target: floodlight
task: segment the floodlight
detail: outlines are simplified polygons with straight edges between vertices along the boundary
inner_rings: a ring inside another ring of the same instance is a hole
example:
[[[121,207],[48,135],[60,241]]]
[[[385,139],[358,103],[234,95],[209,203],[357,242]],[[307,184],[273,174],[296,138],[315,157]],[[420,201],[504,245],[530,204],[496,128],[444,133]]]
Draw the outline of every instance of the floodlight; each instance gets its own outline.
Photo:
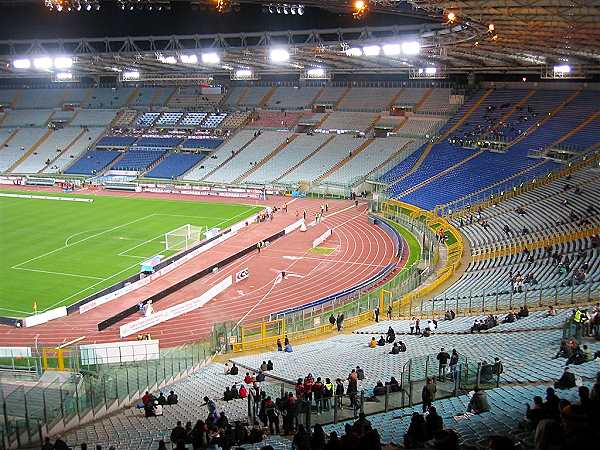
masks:
[[[395,56],[400,54],[401,52],[401,46],[398,44],[387,44],[383,46],[383,51],[386,56]]]
[[[17,59],[13,61],[13,67],[16,69],[29,69],[31,66],[31,61],[28,59]]]
[[[49,57],[42,57],[38,58],[35,58],[33,62],[35,68],[41,70],[46,70],[51,68],[52,66],[52,59]]]
[[[123,79],[126,80],[137,80],[140,78],[140,74],[139,71],[135,70],[131,70],[127,71],[124,71],[123,74]]]
[[[252,70],[248,69],[239,69],[235,71],[235,74],[236,78],[250,78],[254,75],[253,74]]]
[[[73,78],[73,74],[70,72],[57,72],[55,76],[57,80],[63,81],[72,80]]]
[[[220,61],[220,56],[215,52],[208,52],[202,54],[202,62],[206,64],[218,64]]]
[[[437,73],[437,68],[435,67],[429,67],[425,68],[425,73],[429,75],[433,75]]]
[[[363,47],[363,52],[365,56],[376,56],[380,54],[381,48],[377,45],[370,45],[372,46],[367,46]]]
[[[196,64],[198,60],[197,56],[195,54],[185,55],[187,54],[182,54],[180,57],[181,62],[185,64]]]
[[[289,60],[290,56],[289,52],[287,50],[279,48],[275,48],[270,51],[270,57],[271,61],[276,62],[284,62]]]
[[[557,66],[554,66],[553,71],[556,73],[566,74],[571,72],[571,67],[568,65],[561,65]]]
[[[54,67],[57,69],[67,69],[72,67],[73,63],[73,62],[72,58],[68,57],[56,57],[54,60]]]
[[[322,68],[312,68],[306,71],[306,73],[308,77],[313,78],[321,78],[325,76],[325,70]]]
[[[420,43],[415,41],[409,41],[411,42],[406,42],[402,43],[402,52],[407,55],[415,55],[419,54],[420,50]]]
[[[347,56],[353,56],[355,57],[362,56],[363,53],[361,49],[357,47],[351,47],[353,48],[348,48],[345,53],[346,53]]]

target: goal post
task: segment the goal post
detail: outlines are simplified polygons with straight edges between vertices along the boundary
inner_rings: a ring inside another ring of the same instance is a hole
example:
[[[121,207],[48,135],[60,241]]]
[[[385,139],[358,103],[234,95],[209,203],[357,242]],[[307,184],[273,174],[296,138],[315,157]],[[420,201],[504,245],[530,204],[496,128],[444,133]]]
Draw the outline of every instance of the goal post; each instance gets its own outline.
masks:
[[[178,251],[186,250],[202,240],[204,235],[205,231],[201,226],[196,226],[189,224],[187,224],[165,233],[165,250]]]

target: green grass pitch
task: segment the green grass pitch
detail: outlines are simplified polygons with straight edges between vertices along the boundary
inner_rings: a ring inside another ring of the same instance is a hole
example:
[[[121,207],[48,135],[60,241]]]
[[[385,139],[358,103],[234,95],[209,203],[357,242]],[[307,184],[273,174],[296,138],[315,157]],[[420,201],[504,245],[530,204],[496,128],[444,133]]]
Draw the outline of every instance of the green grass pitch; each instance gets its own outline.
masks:
[[[94,199],[92,203],[0,197],[0,316],[24,317],[33,313],[33,305],[36,301],[39,312],[59,306],[67,306],[112,284],[139,272],[140,262],[153,255],[171,255],[165,251],[164,233],[186,224],[207,227],[225,228],[259,211],[260,207],[246,205],[107,196],[87,196]],[[76,194],[41,194],[41,195],[83,197]]]

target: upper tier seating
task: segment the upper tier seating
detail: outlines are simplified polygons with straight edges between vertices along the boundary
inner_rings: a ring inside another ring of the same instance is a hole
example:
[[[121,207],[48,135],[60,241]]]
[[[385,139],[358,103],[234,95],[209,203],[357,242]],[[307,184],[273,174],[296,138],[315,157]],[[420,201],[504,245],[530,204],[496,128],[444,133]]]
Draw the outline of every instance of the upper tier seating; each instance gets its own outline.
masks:
[[[202,89],[194,86],[180,86],[175,88],[173,95],[168,99],[168,106],[175,108],[184,108],[186,109],[193,108],[209,110],[213,110],[219,106],[224,94],[208,94],[202,93]]]
[[[152,125],[157,120],[161,113],[157,112],[148,112],[141,114],[138,118],[136,124],[139,127],[148,127]]]
[[[323,92],[319,96],[315,102],[315,103],[320,104],[335,105],[341,98],[348,88],[344,87],[326,87]]]
[[[254,141],[222,167],[206,179],[208,181],[229,183],[233,181],[251,168],[272,152],[280,145],[284,143],[291,135],[291,133],[286,133],[270,131],[264,131]]]
[[[378,116],[374,113],[354,112],[345,112],[335,111],[330,115],[320,127],[322,130],[341,130],[364,131],[368,129]]]
[[[441,118],[421,115],[411,115],[407,120],[397,131],[398,135],[413,137],[428,137],[435,135],[438,130],[443,126],[445,120]]]
[[[186,174],[184,176],[184,180],[199,180],[206,176],[207,174],[232,156],[232,152],[235,152],[254,138],[254,132],[250,130],[241,130],[229,139],[214,152],[202,161]]]
[[[202,125],[202,128],[211,129],[213,128],[217,128],[226,117],[227,117],[227,113],[211,113],[206,119]]]
[[[48,132],[48,128],[24,128],[18,130],[16,134],[5,147],[0,148],[0,172],[3,172],[12,166],[11,165],[17,161],[37,142]],[[14,130],[6,130],[5,135],[7,139]]]
[[[425,112],[435,114],[445,114],[451,111],[454,105],[450,105],[449,101],[451,93],[451,90],[446,88],[434,88],[429,96],[423,103],[419,108],[419,112]]]
[[[302,114],[298,112],[279,112],[262,110],[256,112],[257,118],[254,118],[248,126],[251,128],[264,128],[285,129],[289,129],[295,126]]]
[[[74,118],[69,125],[74,126],[108,126],[114,119],[116,115],[117,111],[115,110],[92,110],[80,109],[76,114]]]
[[[319,87],[278,87],[271,98],[268,101],[265,106],[274,109],[279,108],[288,110],[299,109],[309,109],[315,96],[319,93],[320,89]]]
[[[75,104],[81,104],[88,94],[90,90],[86,89],[23,89],[18,91],[16,108],[33,109],[56,108],[68,103]]]
[[[284,176],[280,181],[284,183],[296,183],[300,181],[312,181],[320,176],[337,163],[349,155],[349,152],[354,150],[366,141],[362,138],[356,138],[350,135],[339,135],[324,146],[315,154],[289,173]]]
[[[118,88],[95,88],[89,101],[88,105],[81,105],[89,108],[100,109],[116,109],[125,106],[129,97],[134,93],[134,88],[124,87],[120,87]]]
[[[132,102],[132,105],[137,106],[164,106],[166,102],[171,95],[174,91],[174,87],[143,87],[139,89],[138,94]]]
[[[116,162],[110,168],[114,170],[139,171],[144,171],[146,170],[164,156],[167,150],[163,149],[146,147],[131,147],[128,151],[124,153],[123,157]]]
[[[238,98],[237,106],[244,107],[255,107],[260,105],[260,103],[266,95],[271,89],[271,87],[251,87],[242,93],[243,96]]]
[[[288,170],[300,162],[312,152],[333,136],[325,134],[317,133],[312,136],[304,134],[300,135],[280,152],[256,170],[244,181],[258,183],[269,183],[275,180]]]
[[[150,171],[146,175],[147,177],[152,178],[174,179],[182,175],[202,160],[206,155],[203,153],[178,152],[170,154]]]
[[[135,120],[138,114],[137,110],[124,110],[119,113],[114,123],[114,127],[130,127]]]
[[[377,138],[366,148],[356,156],[351,159],[338,170],[323,180],[326,182],[331,181],[331,182],[347,184],[353,182],[359,178],[365,176],[387,160],[401,149],[405,148],[405,151],[410,152],[405,146],[411,140],[403,137],[389,137],[385,138]]]
[[[42,127],[47,124],[53,112],[50,110],[43,110],[15,110],[7,112],[7,116],[1,126],[4,127],[17,127],[21,128],[26,127]]]
[[[74,164],[67,168],[64,172],[66,174],[91,175],[101,172],[104,169],[121,154],[119,151],[113,150],[90,150],[78,159]]]
[[[232,130],[233,129],[239,128],[246,124],[251,113],[247,112],[236,111],[236,112],[231,113],[220,123],[219,128]]]
[[[370,111],[379,112],[387,109],[395,96],[400,92],[401,88],[360,88],[356,87],[351,89],[349,93],[342,99],[338,106],[338,110],[365,111]]]

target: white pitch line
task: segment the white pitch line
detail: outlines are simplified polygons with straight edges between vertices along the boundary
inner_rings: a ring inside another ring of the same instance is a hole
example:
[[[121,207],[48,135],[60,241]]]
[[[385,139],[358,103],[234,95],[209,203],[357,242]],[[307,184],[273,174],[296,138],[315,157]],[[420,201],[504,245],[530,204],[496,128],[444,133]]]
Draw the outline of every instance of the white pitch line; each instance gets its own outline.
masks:
[[[106,230],[102,232],[92,235],[75,242],[75,243],[63,246],[30,259],[15,265],[11,268],[17,268],[28,263],[62,250],[69,247],[102,235],[106,233],[132,224],[140,221],[145,220],[154,215],[152,214],[147,216],[122,224]]]
[[[103,280],[103,278],[99,277],[81,275],[61,272],[49,271],[39,269],[35,269],[18,267],[12,267],[12,269],[17,270],[22,270],[41,273],[51,274],[58,275],[75,277],[82,278],[94,279],[99,280]]]

